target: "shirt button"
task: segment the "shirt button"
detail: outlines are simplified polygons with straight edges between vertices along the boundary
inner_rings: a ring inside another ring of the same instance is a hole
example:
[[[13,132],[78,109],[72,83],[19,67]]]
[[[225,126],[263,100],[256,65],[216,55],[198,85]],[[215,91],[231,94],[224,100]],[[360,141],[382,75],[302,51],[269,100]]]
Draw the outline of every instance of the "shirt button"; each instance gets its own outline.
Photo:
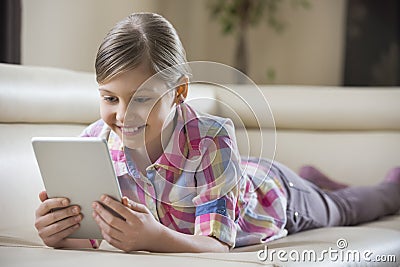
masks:
[[[296,211],[294,214],[294,219],[293,217],[294,222],[296,222],[297,224],[297,222],[299,218],[298,219],[299,213]]]
[[[292,187],[295,185],[291,182],[289,182],[289,186]]]

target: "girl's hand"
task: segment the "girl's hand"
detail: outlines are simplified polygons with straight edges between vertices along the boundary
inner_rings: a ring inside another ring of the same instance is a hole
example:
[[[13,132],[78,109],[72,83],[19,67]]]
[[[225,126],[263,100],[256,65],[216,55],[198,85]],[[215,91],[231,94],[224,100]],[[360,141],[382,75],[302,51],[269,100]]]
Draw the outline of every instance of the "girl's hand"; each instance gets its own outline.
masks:
[[[63,247],[67,237],[79,228],[79,223],[82,219],[82,213],[81,215],[79,206],[69,206],[70,202],[67,198],[53,198],[49,199],[46,192],[42,191],[39,195],[39,197],[42,202],[36,211],[35,226],[40,237],[47,246],[54,247]]]
[[[152,245],[156,242],[159,235],[162,229],[162,225],[158,222],[147,208],[146,206],[132,201],[125,197],[123,199],[123,204],[107,196],[101,196],[101,203],[107,206],[122,216],[125,220],[115,216],[105,209],[100,203],[96,202],[93,203],[93,217],[99,226],[106,241],[115,247],[127,252],[139,250],[151,250]]]

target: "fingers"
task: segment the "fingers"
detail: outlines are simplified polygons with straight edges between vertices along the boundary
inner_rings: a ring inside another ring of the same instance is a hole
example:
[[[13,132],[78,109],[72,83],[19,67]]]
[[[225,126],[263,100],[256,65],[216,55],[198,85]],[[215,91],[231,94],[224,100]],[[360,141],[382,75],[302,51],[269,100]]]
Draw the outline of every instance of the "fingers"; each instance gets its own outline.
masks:
[[[41,191],[39,194],[39,198],[41,202],[44,202],[47,198],[48,200],[48,196],[46,191]]]
[[[39,230],[50,225],[69,217],[73,217],[82,216],[78,213],[80,213],[80,208],[77,206],[72,206],[70,207],[69,207],[52,212],[46,214],[42,216],[38,216],[35,223],[35,227]]]
[[[73,206],[60,209],[53,212],[49,212],[42,216],[37,216],[35,222],[35,226],[41,239],[43,240],[46,245],[51,246],[56,246],[65,238],[74,232],[79,228],[79,224],[83,217],[78,206]],[[58,206],[57,202],[60,203],[60,200],[56,201],[49,201],[53,199],[49,199],[44,201],[41,206],[46,206],[44,207],[40,207],[41,211],[37,212],[37,214],[43,213],[46,210],[52,209],[48,207]]]
[[[76,229],[73,227],[79,227],[79,223],[80,223],[83,217],[80,213],[79,215],[71,217],[69,217],[65,219],[49,225],[46,227],[41,228],[38,232],[39,236],[44,237],[50,237],[54,235],[59,236],[63,231],[64,233],[67,228],[67,230],[70,228]]]
[[[122,204],[125,206],[130,208],[129,201],[129,199],[128,198],[124,196],[122,199]]]
[[[54,198],[50,199],[45,199],[36,211],[36,217],[44,216],[45,215],[54,209],[57,209],[67,207],[70,203],[68,199],[66,198]]]
[[[110,244],[115,247],[118,248],[122,249],[123,245],[123,242],[119,241],[120,240],[115,239],[106,233],[105,234],[102,230],[102,234],[104,239],[105,240]]]
[[[78,224],[74,224],[74,225],[59,232],[50,236],[40,236],[46,245],[53,246],[53,244],[58,244],[59,242],[73,233],[78,229],[80,225]]]
[[[95,212],[93,214],[94,219],[96,219],[96,215],[100,216],[107,224],[120,231],[122,231],[123,228],[124,230],[125,222],[125,221],[118,217],[113,215],[110,211],[106,210],[100,203],[96,202],[95,201],[92,205],[92,206]],[[107,205],[107,206],[121,215],[123,215],[117,211],[117,210],[111,207],[111,205],[115,205],[115,203],[110,203],[110,201],[105,201],[110,204]],[[114,200],[111,201],[115,202],[120,205],[125,209],[127,209],[119,203]]]
[[[124,238],[124,233],[110,225],[97,211],[93,211],[93,217],[96,222],[100,228],[103,236],[107,241],[108,242],[114,239],[115,240],[121,242]]]
[[[102,203],[118,214],[124,218],[126,218],[131,214],[130,210],[125,207],[121,202],[117,201],[110,197],[105,195],[104,195],[100,197],[101,203]]]
[[[143,213],[150,213],[150,212],[146,206],[142,204],[135,202],[131,200],[125,196],[122,199],[122,203],[127,207],[135,211]]]
[[[43,240],[46,245],[54,247],[60,246],[62,240],[77,230],[81,226],[79,224],[83,217],[80,213],[80,208],[77,206],[70,206],[70,201],[66,198],[51,198],[49,199],[46,191],[39,192],[39,198],[42,203],[39,206],[36,212],[35,226],[41,239]]]
[[[100,202],[93,202],[93,217],[100,228],[104,239],[113,246],[128,252],[134,250],[146,247],[144,244],[151,235],[154,228],[153,226],[158,226],[160,225],[155,219],[146,206],[143,205],[130,200],[126,197],[123,197],[121,202],[115,200],[108,196],[102,196]],[[116,213],[124,218],[118,217],[115,213]]]

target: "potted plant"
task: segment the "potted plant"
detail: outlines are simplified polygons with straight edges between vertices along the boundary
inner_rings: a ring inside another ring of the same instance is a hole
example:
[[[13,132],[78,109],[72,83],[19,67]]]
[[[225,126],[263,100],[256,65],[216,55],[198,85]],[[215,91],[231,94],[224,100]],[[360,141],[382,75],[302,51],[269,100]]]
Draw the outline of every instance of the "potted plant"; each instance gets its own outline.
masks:
[[[269,26],[279,33],[283,31],[285,27],[284,22],[278,16],[278,11],[284,0],[213,0],[209,2],[209,6],[212,18],[216,19],[220,23],[224,34],[236,34],[235,63],[234,67],[246,74],[248,74],[248,62],[247,39],[247,34],[250,27],[254,27],[258,25],[262,19],[265,19]],[[291,0],[292,5],[295,7],[309,8],[310,4],[308,0]]]

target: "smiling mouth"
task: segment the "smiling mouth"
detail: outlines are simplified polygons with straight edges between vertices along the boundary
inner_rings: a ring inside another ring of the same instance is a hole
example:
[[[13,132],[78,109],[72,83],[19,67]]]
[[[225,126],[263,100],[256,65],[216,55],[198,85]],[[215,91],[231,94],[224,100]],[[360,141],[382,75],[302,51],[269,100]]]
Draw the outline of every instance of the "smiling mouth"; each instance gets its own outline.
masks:
[[[146,124],[141,126],[135,127],[121,127],[121,128],[123,135],[129,136],[130,135],[134,135],[140,132],[147,126]]]

